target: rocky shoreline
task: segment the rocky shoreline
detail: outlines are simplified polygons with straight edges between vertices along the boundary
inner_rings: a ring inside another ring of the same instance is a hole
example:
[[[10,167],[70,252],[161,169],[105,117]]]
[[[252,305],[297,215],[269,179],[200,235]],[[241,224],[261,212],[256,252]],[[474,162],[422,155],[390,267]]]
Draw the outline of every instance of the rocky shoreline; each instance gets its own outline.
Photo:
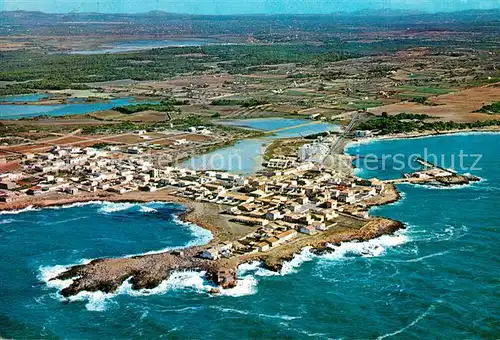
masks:
[[[225,241],[234,241],[247,234],[251,228],[233,223],[221,213],[224,207],[215,204],[191,202],[172,195],[167,189],[152,193],[134,192],[122,195],[106,194],[108,193],[76,196],[46,197],[42,199],[32,199],[0,205],[0,210],[17,210],[29,207],[39,208],[95,201],[124,202],[148,202],[155,201],[179,203],[184,205],[189,209],[178,217],[184,222],[195,224],[212,232],[214,239],[206,245],[153,254],[140,255],[131,257],[96,259],[86,264],[73,266],[50,280],[72,280],[70,284],[59,293],[66,297],[76,295],[82,291],[113,293],[126,281],[130,282],[135,290],[156,288],[161,282],[168,279],[173,272],[192,270],[205,272],[206,279],[223,289],[235,287],[238,281],[237,272],[239,264],[255,261],[261,261],[264,267],[273,271],[281,271],[285,262],[292,260],[304,247],[311,247],[315,253],[333,252],[331,245],[338,245],[343,242],[366,241],[385,235],[389,235],[405,227],[402,222],[372,216],[369,220],[361,221],[351,216],[342,215],[337,226],[314,236],[302,236],[286,244],[266,252],[246,255],[229,259],[209,260],[197,257],[200,252],[213,244]],[[402,197],[394,185],[387,184],[384,194],[365,201],[367,207],[384,205],[396,202]],[[457,185],[454,180],[453,183],[441,183],[441,185]],[[213,293],[217,292],[219,288],[214,288]],[[457,177],[458,183],[463,180]]]
[[[205,246],[194,247],[157,254],[135,256],[130,258],[96,259],[87,264],[74,266],[51,280],[73,280],[71,284],[62,290],[61,294],[66,297],[72,296],[84,291],[101,291],[107,293],[114,293],[125,281],[129,280],[135,290],[155,288],[163,281],[168,279],[173,272],[192,270],[205,272],[205,278],[222,289],[232,288],[236,286],[238,281],[237,273],[238,265],[243,263],[257,260],[262,262],[264,268],[278,272],[282,269],[284,263],[291,260],[303,247],[313,247],[315,253],[319,253],[332,251],[328,244],[338,245],[343,242],[365,241],[390,234],[405,227],[402,223],[394,220],[377,218],[369,222],[358,230],[352,230],[340,232],[334,231],[316,238],[302,238],[292,243],[285,245],[267,253],[260,253],[256,256],[226,259],[221,259],[213,261],[200,258],[196,256]],[[214,289],[213,294],[219,291]]]
[[[305,247],[313,247],[316,252],[332,251],[327,245],[344,242],[368,240],[392,233],[404,227],[401,222],[380,218],[374,218],[361,224],[344,216],[343,224],[352,226],[339,228],[333,228],[327,232],[310,237],[301,237],[296,240],[271,251],[253,256],[245,256],[240,258],[222,259],[213,261],[200,258],[197,254],[214,243],[235,240],[249,232],[250,228],[232,223],[228,218],[221,214],[223,208],[215,204],[189,202],[170,195],[167,191],[162,193],[131,195],[85,195],[73,197],[64,196],[41,199],[32,199],[8,204],[0,203],[0,210],[18,210],[29,207],[40,208],[90,202],[138,202],[142,203],[156,201],[179,203],[185,205],[188,211],[178,216],[184,223],[192,223],[210,231],[214,236],[213,240],[206,245],[153,254],[140,255],[131,257],[95,259],[86,264],[73,266],[50,280],[72,280],[70,285],[61,290],[60,294],[65,297],[72,296],[84,291],[92,292],[99,291],[106,293],[113,293],[126,281],[130,282],[135,290],[155,288],[163,281],[168,279],[173,272],[192,270],[205,272],[206,279],[223,289],[236,287],[238,280],[237,274],[238,264],[257,260],[262,262],[265,268],[275,271],[280,271],[286,261],[289,261]],[[397,190],[391,190],[385,201],[373,202],[373,205],[390,203],[398,198]],[[217,293],[219,288],[214,288],[212,293]]]

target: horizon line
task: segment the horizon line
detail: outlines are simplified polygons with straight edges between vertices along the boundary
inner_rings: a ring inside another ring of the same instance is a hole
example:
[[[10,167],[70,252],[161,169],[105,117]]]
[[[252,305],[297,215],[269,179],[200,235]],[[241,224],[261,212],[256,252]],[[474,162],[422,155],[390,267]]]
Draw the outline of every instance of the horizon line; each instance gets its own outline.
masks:
[[[381,12],[402,12],[406,15],[416,15],[429,14],[433,15],[442,14],[448,14],[470,12],[500,11],[500,7],[487,9],[470,9],[445,11],[410,10],[394,8],[369,8],[350,11],[339,11],[327,13],[306,13],[302,12],[278,13],[243,13],[221,14],[206,14],[182,12],[173,12],[161,10],[153,10],[141,12],[107,12],[85,11],[80,12],[76,11],[64,12],[48,12],[33,10],[26,10],[22,9],[14,10],[0,10],[0,13],[11,13],[15,12],[36,13],[40,13],[48,15],[86,14],[115,15],[142,15],[155,13],[159,13],[177,15],[204,16],[211,16],[215,17],[228,16],[284,16],[288,15],[305,16],[325,16],[343,14],[350,14],[361,13],[370,15],[370,13],[362,13],[365,12],[372,11]]]

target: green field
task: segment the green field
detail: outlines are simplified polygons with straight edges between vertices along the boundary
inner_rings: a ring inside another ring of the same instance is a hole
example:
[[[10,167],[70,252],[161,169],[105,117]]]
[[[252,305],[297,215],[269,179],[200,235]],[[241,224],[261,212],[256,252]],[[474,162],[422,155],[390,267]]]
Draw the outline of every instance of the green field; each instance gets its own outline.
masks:
[[[417,97],[433,95],[437,95],[446,94],[454,91],[451,89],[436,87],[415,86],[411,86],[407,85],[408,86],[400,86],[395,88],[395,90],[409,92],[411,93],[404,93],[400,95],[412,95],[413,97]]]
[[[344,105],[344,108],[349,109],[366,109],[381,106],[383,105],[383,102],[379,100],[362,100],[352,104],[348,104]]]
[[[283,93],[285,95],[295,96],[306,97],[322,97],[323,95],[318,93],[306,92],[294,90],[288,90]]]

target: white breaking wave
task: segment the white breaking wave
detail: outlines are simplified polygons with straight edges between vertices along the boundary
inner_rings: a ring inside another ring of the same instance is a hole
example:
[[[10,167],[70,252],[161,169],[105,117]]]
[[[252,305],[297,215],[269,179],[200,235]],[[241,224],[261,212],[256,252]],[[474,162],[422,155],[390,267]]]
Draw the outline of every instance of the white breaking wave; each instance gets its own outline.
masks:
[[[175,222],[186,226],[190,229],[191,234],[194,238],[192,241],[188,242],[188,243],[186,247],[199,246],[204,245],[210,242],[213,238],[213,234],[208,230],[197,225],[193,223],[188,222],[184,222],[179,219],[177,215],[174,219]]]
[[[78,207],[82,207],[90,205],[102,204],[105,202],[101,201],[88,201],[86,202],[79,202],[68,204],[57,206],[51,206],[43,208],[44,209],[56,209],[54,210],[61,209],[65,209]]]
[[[251,262],[245,263],[239,265],[238,269],[238,273],[241,274],[246,274],[246,273],[258,270],[261,266],[261,262],[259,261],[255,261]]]
[[[314,254],[311,247],[306,247],[299,253],[295,255],[291,261],[284,262],[280,272],[276,272],[268,270],[262,267],[262,263],[258,261],[254,261],[249,263],[241,264],[238,269],[240,275],[244,274],[246,279],[252,276],[257,284],[257,277],[268,276],[282,276],[297,272],[297,270],[303,263],[318,259],[326,261],[341,261],[352,257],[353,256],[369,258],[376,257],[384,255],[387,249],[407,243],[410,239],[402,232],[397,232],[392,235],[384,235],[378,238],[363,242],[344,242],[337,246],[331,244],[326,246],[332,250],[331,252],[319,255]]]
[[[135,206],[137,204],[129,203],[120,203],[108,202],[104,202],[103,201],[102,206],[99,210],[100,213],[111,213],[120,211],[127,210]]]
[[[405,235],[398,233],[392,235],[385,235],[378,238],[364,242],[345,242],[338,246],[328,245],[334,252],[317,256],[311,252],[312,247],[306,247],[290,261],[284,263],[281,271],[277,273],[264,269],[259,261],[241,264],[238,269],[239,276],[236,288],[222,289],[205,279],[205,272],[191,271],[174,272],[168,279],[161,282],[157,287],[150,289],[133,290],[129,278],[122,283],[115,293],[91,292],[84,291],[66,300],[72,301],[86,301],[85,307],[90,311],[104,311],[116,304],[111,299],[118,295],[140,296],[161,295],[169,292],[186,290],[198,293],[207,294],[217,287],[220,296],[238,297],[257,294],[258,277],[277,275],[287,275],[296,271],[299,266],[316,258],[331,260],[337,260],[346,258],[350,255],[369,257],[381,256],[387,248],[397,246],[405,243],[409,240]],[[72,283],[74,278],[66,280],[50,280],[69,268],[71,266],[50,266],[40,268],[40,279],[44,281],[48,287],[55,288],[59,290],[66,288]],[[80,264],[88,262],[88,260],[84,260]],[[59,294],[58,298],[63,299]]]
[[[120,211],[127,210],[134,207],[138,207],[141,212],[156,212],[155,207],[159,205],[168,204],[169,202],[154,201],[146,203],[111,202],[110,201],[92,200],[94,201],[79,202],[67,204],[53,206],[49,206],[41,208],[32,206],[29,206],[25,208],[16,210],[10,210],[0,211],[0,215],[9,215],[32,211],[39,211],[43,209],[49,209],[54,210],[88,206],[91,205],[99,205],[101,206],[99,210],[100,213],[111,213]]]
[[[40,274],[38,275],[38,279],[46,283],[47,287],[52,288],[57,288],[59,291],[67,287],[73,283],[73,279],[61,280],[50,280],[56,277],[64,272],[70,268],[77,265],[87,264],[92,261],[87,259],[83,259],[78,262],[79,263],[67,265],[42,266],[39,267]]]
[[[99,291],[93,292],[83,291],[74,296],[68,298],[64,298],[58,294],[57,298],[63,301],[77,302],[76,301],[85,302],[86,309],[90,311],[104,311],[117,304],[112,299],[119,295],[127,295],[135,297],[140,296],[161,295],[176,291],[191,291],[197,293],[208,294],[215,288],[219,289],[220,295],[236,297],[255,294],[256,292],[257,280],[251,276],[243,277],[238,279],[238,284],[235,288],[225,289],[216,286],[205,279],[205,272],[189,271],[184,271],[180,272],[173,272],[171,276],[166,280],[162,281],[158,286],[152,289],[148,289],[134,290],[129,278],[122,283],[115,293],[106,293]],[[42,273],[40,276],[46,282],[48,286],[60,290],[69,286],[73,281],[73,279],[48,281],[52,278],[65,271],[68,268],[64,266],[54,266],[52,267],[41,268]]]
[[[183,290],[189,290],[201,293],[206,293],[215,287],[211,285],[204,279],[205,272],[189,271],[182,271],[180,272],[173,272],[169,278],[161,282],[157,287],[150,289],[146,289],[136,290],[132,289],[132,284],[130,283],[130,279],[126,280],[119,288],[116,294],[124,294],[132,296],[139,296],[162,295],[170,291]]]
[[[114,305],[110,300],[117,295],[124,294],[134,296],[142,296],[149,295],[164,294],[169,291],[178,290],[192,290],[201,293],[207,293],[211,290],[216,287],[204,278],[205,272],[186,271],[184,272],[175,272],[170,276],[168,280],[163,281],[159,286],[153,289],[144,289],[137,291],[132,289],[132,284],[127,280],[120,286],[114,294],[99,292],[89,292],[85,291],[66,299],[57,293],[57,298],[66,301],[86,301],[85,307],[90,311],[103,311]],[[192,223],[184,222],[176,215],[172,215],[175,223],[183,226],[189,228],[194,239],[182,246],[167,248],[162,250],[126,256],[128,257],[160,253],[176,249],[205,244],[209,242],[213,237],[211,232]],[[61,265],[40,267],[40,272],[39,279],[45,282],[48,288],[55,288],[59,291],[71,285],[75,278],[64,280],[50,280],[75,265],[90,263],[90,260],[82,260],[78,264],[68,265]],[[78,203],[66,206],[54,207],[55,209],[95,204],[101,205],[100,212],[105,213],[112,213],[129,209],[133,207],[140,207],[140,211],[149,213],[158,211],[150,206],[145,206],[141,204],[105,202],[97,201]],[[220,289],[220,295],[231,296],[241,296],[255,293],[256,289],[256,281],[251,277],[246,278],[242,277],[238,282],[238,287],[231,289]],[[166,204],[162,202],[152,202],[148,205]]]
[[[29,206],[25,208],[16,210],[12,210],[0,211],[0,215],[9,215],[16,214],[33,211],[39,211],[43,209],[49,209],[53,210],[73,208],[77,207],[81,207],[91,205],[101,205],[99,212],[104,213],[109,213],[128,209],[136,205],[135,204],[129,203],[117,203],[105,201],[88,201],[86,202],[79,202],[68,204],[54,206],[50,206],[41,208],[36,208],[33,206]]]
[[[251,274],[257,276],[283,276],[295,272],[303,263],[311,261],[319,256],[311,253],[312,247],[304,247],[301,252],[295,255],[292,260],[283,262],[282,269],[278,272],[268,270],[262,267],[262,262],[256,261],[239,265],[238,270],[239,275],[247,274]]]
[[[150,213],[159,212],[155,209],[147,206],[141,206],[140,210],[141,212]]]
[[[286,275],[296,272],[299,267],[305,262],[309,262],[315,259],[334,260],[340,260],[345,259],[351,256],[359,256],[367,258],[380,256],[384,254],[388,248],[395,247],[407,243],[410,238],[401,232],[398,232],[392,235],[384,235],[378,238],[363,242],[342,242],[339,246],[331,244],[326,246],[333,251],[328,253],[319,255],[314,254],[311,247],[306,247],[290,261],[284,262],[280,272],[275,272],[262,268],[262,263],[257,261],[240,265],[239,272],[244,274],[251,273],[257,276],[263,276]]]
[[[383,255],[388,248],[395,247],[406,243],[410,240],[407,236],[400,232],[392,235],[384,235],[378,238],[363,242],[345,242],[338,246],[334,245],[329,245],[327,246],[335,251],[327,254],[321,255],[321,258],[328,259],[342,259],[351,255],[367,257],[377,257]]]
[[[43,266],[39,268],[40,272],[39,279],[46,283],[47,287],[54,288],[61,290],[67,287],[73,283],[73,279],[61,280],[50,280],[56,277],[66,271],[68,268],[67,266],[57,265],[55,266]]]
[[[284,262],[280,273],[283,275],[286,275],[295,272],[299,266],[306,262],[312,261],[316,256],[311,251],[312,247],[306,247],[298,254],[296,254],[292,260],[287,262]]]
[[[106,311],[112,305],[117,303],[110,299],[116,295],[114,294],[104,293],[100,291],[90,292],[85,291],[73,296],[69,297],[68,300],[72,302],[81,301],[86,301],[85,307],[89,311],[99,311],[97,312]]]
[[[420,184],[416,183],[404,183],[404,185],[410,185],[419,187],[431,190],[456,190],[466,188],[471,186],[474,184],[470,184],[450,185],[444,186],[438,185]]]
[[[0,215],[14,215],[26,212],[35,211],[39,211],[40,209],[41,208],[36,208],[32,206],[28,206],[28,207],[22,209],[16,210],[10,210],[0,211]]]
[[[52,206],[49,206],[41,208],[32,206],[29,206],[25,208],[16,210],[12,210],[0,211],[0,215],[5,215],[16,214],[33,211],[39,211],[43,209],[49,209],[54,210],[71,208],[87,206],[88,205],[100,204],[104,204],[106,202],[100,201],[88,201],[86,202],[79,202],[68,204]]]
[[[256,276],[278,276],[281,274],[279,273],[274,271],[268,270],[262,267],[262,263],[259,261],[252,261],[254,262],[240,264],[238,267],[238,273],[240,276],[246,274],[252,274]]]
[[[331,260],[339,260],[353,255],[367,257],[382,256],[387,248],[403,244],[408,241],[408,237],[401,233],[396,233],[392,235],[385,235],[378,238],[364,242],[345,242],[338,246],[328,245],[333,251],[322,255],[317,255],[311,252],[312,247],[306,247],[290,261],[284,263],[279,273],[264,269],[259,261],[241,264],[238,269],[239,276],[236,288],[226,289],[221,289],[205,279],[205,272],[190,271],[174,272],[170,277],[159,284],[156,288],[150,289],[133,290],[129,279],[124,281],[114,294],[98,292],[82,292],[65,300],[74,301],[86,301],[86,308],[90,311],[103,311],[114,305],[110,300],[117,295],[144,296],[163,294],[173,291],[186,290],[198,293],[208,294],[216,287],[219,291],[218,295],[223,296],[237,297],[256,294],[258,283],[258,277],[285,275],[295,272],[303,263],[311,261],[316,258]],[[72,266],[49,266],[40,268],[40,279],[44,281],[48,287],[55,288],[59,290],[66,288],[72,283],[74,279],[49,281]],[[175,215],[175,221],[190,228],[192,233],[196,238],[187,245],[197,245],[209,243],[213,236],[210,231],[190,223],[183,222]],[[130,206],[119,204],[120,209],[125,209]],[[163,252],[171,249],[154,252],[145,253],[147,254]],[[88,260],[82,260],[79,264],[90,262]],[[59,299],[63,298],[58,294]]]
[[[239,297],[248,295],[252,295],[257,293],[257,289],[258,281],[253,275],[248,275],[243,277],[239,277],[237,281],[237,286],[233,288],[227,289],[220,289],[220,295],[224,296]]]

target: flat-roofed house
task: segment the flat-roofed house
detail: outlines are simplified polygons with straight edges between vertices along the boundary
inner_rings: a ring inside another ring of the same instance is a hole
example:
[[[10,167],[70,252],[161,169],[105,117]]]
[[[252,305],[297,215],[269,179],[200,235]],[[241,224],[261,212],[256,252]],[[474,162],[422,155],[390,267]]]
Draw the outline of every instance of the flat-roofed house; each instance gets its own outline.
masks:
[[[219,249],[222,251],[227,251],[232,249],[233,245],[231,242],[226,241],[219,244]]]
[[[280,244],[280,240],[278,238],[274,237],[270,237],[266,239],[265,238],[265,242],[269,244],[270,247],[274,247]]]
[[[234,192],[227,192],[222,196],[230,198],[234,200],[240,201],[242,203],[248,203],[253,202],[255,198],[247,195]]]
[[[247,216],[237,216],[233,218],[234,221],[245,224],[250,225],[257,225],[264,226],[270,223],[269,222],[269,221],[264,219],[251,217]]]
[[[202,252],[200,256],[207,259],[214,260],[218,259],[220,255],[218,249],[214,248],[208,248],[210,249],[206,249]]]
[[[257,244],[257,247],[260,252],[264,252],[270,249],[270,244],[266,242],[261,242]]]
[[[299,230],[302,233],[309,235],[313,235],[317,233],[317,232],[315,227],[311,225],[306,225],[308,226],[301,226]]]
[[[297,235],[297,231],[292,229],[291,229],[281,233],[276,236],[280,241],[281,242],[285,242],[290,240],[296,237]]]
[[[320,231],[324,231],[328,228],[327,227],[326,223],[319,221],[313,221],[311,224],[315,229]]]
[[[273,210],[266,213],[266,218],[270,220],[277,220],[282,218],[283,217],[279,210]]]

